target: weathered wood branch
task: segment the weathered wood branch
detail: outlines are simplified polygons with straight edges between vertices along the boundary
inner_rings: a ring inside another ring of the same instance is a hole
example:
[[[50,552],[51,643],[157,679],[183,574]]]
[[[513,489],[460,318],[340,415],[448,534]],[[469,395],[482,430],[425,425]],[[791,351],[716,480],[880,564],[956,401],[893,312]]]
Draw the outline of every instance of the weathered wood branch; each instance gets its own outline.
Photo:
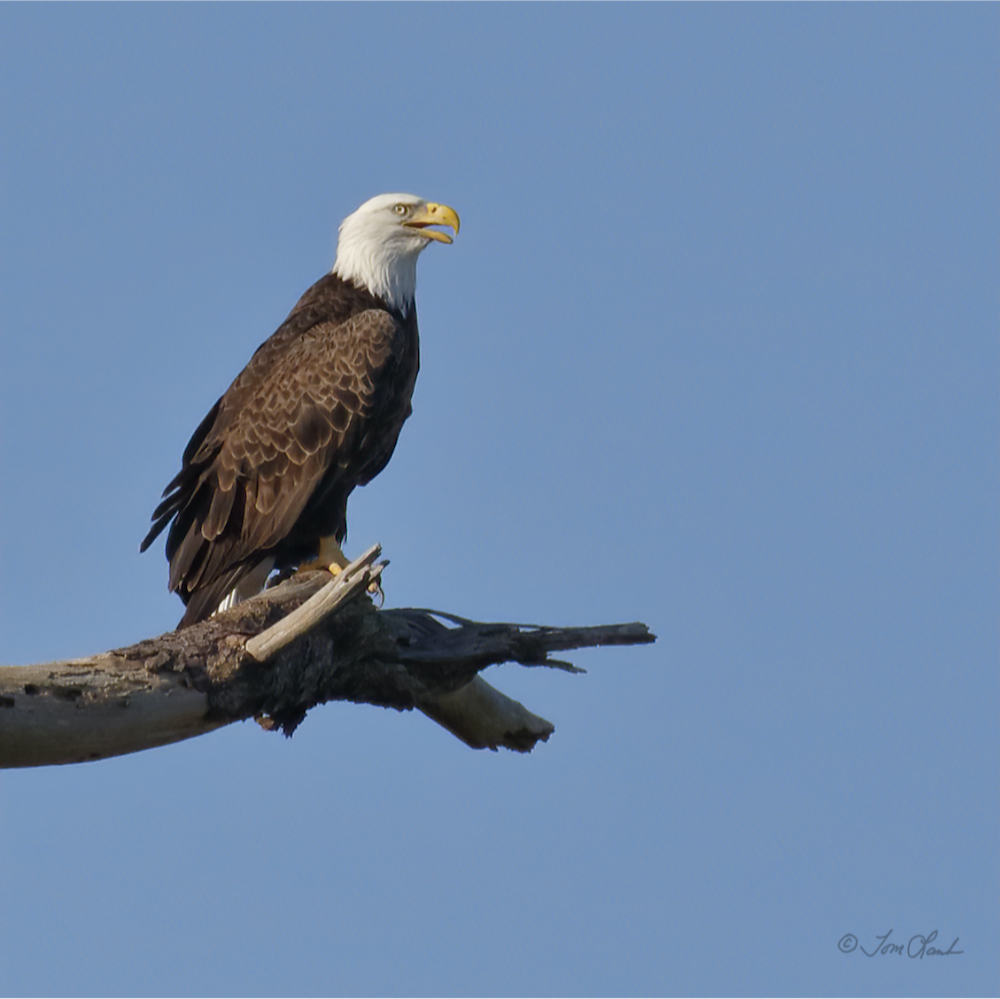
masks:
[[[335,699],[402,709],[418,708],[473,747],[527,751],[554,732],[554,727],[487,684],[478,674],[486,666],[507,662],[575,670],[569,664],[550,658],[549,653],[583,647],[648,643],[656,640],[643,623],[584,628],[557,628],[476,622],[433,611],[410,609],[377,610],[366,593],[382,570],[376,546],[332,580],[326,572],[304,573],[201,624],[90,658],[32,666],[0,667],[0,767],[22,767],[94,760],[148,748],[195,736],[247,717],[290,735],[311,707]]]

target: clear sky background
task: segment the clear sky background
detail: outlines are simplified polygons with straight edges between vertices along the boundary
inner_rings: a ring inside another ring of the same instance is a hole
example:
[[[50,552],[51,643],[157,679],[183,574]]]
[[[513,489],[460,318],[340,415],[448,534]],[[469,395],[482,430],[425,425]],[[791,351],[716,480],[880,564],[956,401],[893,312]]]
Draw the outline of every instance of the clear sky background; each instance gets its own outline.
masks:
[[[660,638],[654,647],[578,652],[583,677],[506,665],[488,672],[490,681],[557,725],[553,738],[528,756],[472,751],[420,715],[336,703],[312,712],[290,742],[249,722],[171,747],[95,764],[0,773],[0,992],[141,994],[522,993],[995,994],[1000,987],[998,829],[998,26],[998,6],[18,6],[0,5],[0,432],[0,662],[38,662],[118,647],[174,627],[182,604],[167,592],[162,546],[138,555],[150,513],[199,420],[307,286],[332,265],[338,221],[373,194],[400,190],[454,205],[464,225],[453,247],[431,245],[418,267],[423,364],[410,419],[386,473],[351,498],[348,554],[385,545],[387,606],[429,606],[473,618],[576,625],[644,620]],[[935,930],[948,958],[864,957],[890,929],[897,943]]]

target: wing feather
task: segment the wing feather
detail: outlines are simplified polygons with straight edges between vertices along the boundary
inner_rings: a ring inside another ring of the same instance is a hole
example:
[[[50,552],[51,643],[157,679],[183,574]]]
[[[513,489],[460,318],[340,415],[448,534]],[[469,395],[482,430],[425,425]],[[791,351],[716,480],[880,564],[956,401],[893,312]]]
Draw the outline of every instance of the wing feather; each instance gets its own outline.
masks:
[[[299,315],[308,293],[283,326],[259,350],[196,431],[185,451],[184,466],[155,512],[153,527],[143,544],[144,549],[172,518],[166,551],[171,564],[170,585],[189,605],[183,624],[208,615],[235,584],[267,556],[282,555],[282,545],[291,545],[290,550],[319,541],[309,531],[346,534],[346,497],[355,486],[369,481],[387,463],[406,415],[418,365],[415,320],[409,330],[398,316],[379,308],[367,308],[340,322],[322,316],[322,310],[314,307],[310,326]]]

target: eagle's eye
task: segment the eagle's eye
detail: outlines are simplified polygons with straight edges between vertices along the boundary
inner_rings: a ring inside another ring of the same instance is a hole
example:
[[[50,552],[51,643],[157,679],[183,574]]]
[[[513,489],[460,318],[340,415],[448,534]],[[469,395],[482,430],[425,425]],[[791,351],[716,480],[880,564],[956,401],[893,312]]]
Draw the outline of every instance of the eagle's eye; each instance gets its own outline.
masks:
[[[400,203],[395,205],[393,209],[394,213],[401,216],[406,214],[408,210],[404,204]]]

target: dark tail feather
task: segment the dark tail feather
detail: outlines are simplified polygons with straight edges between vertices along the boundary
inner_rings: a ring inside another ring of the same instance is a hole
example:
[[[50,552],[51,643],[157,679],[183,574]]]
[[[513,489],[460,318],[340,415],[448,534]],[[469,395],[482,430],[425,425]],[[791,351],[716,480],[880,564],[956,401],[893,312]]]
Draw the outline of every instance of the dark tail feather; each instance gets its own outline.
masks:
[[[234,587],[246,572],[236,569],[209,585],[198,589],[187,598],[185,612],[177,626],[177,631],[205,620],[215,612],[226,596]]]
[[[179,595],[185,600],[186,610],[178,625],[176,631],[205,620],[211,616],[230,592],[255,573],[260,573],[259,580],[249,579],[250,593],[256,593],[258,586],[262,588],[273,566],[273,559],[265,559],[255,563],[237,565],[210,584],[198,588],[188,596],[178,589]]]

